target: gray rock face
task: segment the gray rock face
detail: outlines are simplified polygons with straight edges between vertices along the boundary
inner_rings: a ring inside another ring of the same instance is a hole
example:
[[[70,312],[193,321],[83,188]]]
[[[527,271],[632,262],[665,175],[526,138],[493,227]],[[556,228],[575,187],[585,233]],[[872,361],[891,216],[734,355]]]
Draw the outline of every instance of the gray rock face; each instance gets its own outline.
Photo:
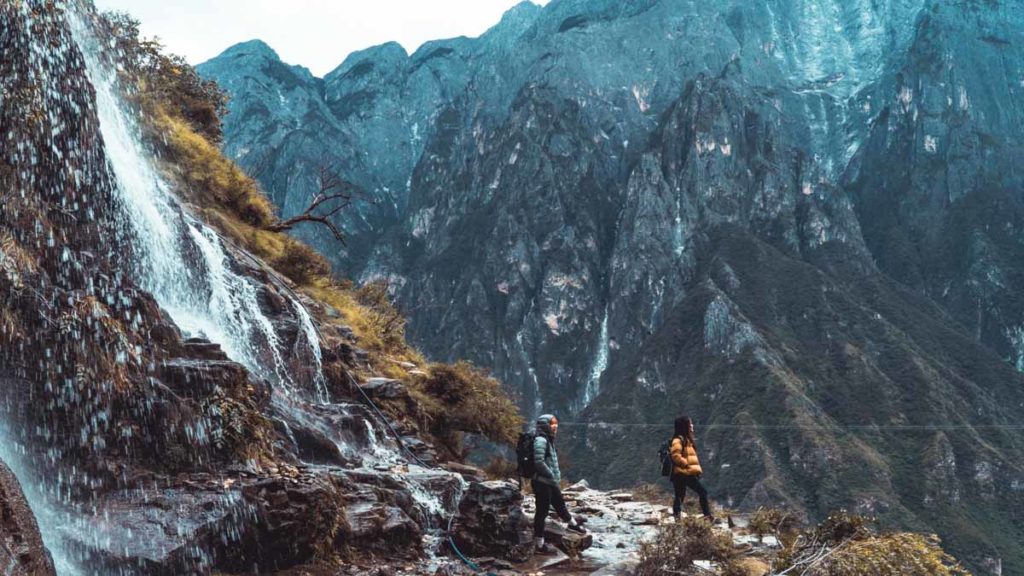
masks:
[[[455,529],[452,536],[456,544],[464,554],[479,556],[494,556],[520,562],[532,555],[532,528],[522,508],[523,496],[516,484],[503,481],[471,482],[463,496],[455,522]]]
[[[932,0],[729,2],[555,0],[542,9],[524,2],[481,38],[430,42],[410,57],[391,44],[355,54],[324,80],[305,78],[301,94],[320,93],[307,122],[296,128],[244,112],[263,105],[274,119],[288,110],[274,94],[246,86],[286,86],[259,67],[231,67],[233,48],[200,68],[235,96],[226,124],[228,149],[249,169],[259,164],[237,151],[260,150],[282,168],[259,176],[287,212],[309,200],[310,188],[295,181],[325,151],[347,159],[338,168],[378,201],[346,216],[353,243],[346,251],[313,237],[347,276],[391,279],[400,305],[412,311],[408,334],[428,355],[441,359],[465,357],[490,368],[522,398],[526,412],[553,411],[566,417],[564,443],[576,456],[569,474],[620,486],[653,477],[637,461],[638,449],[656,444],[672,418],[685,410],[710,426],[702,443],[715,496],[738,505],[787,502],[814,515],[836,507],[857,508],[913,526],[928,526],[980,559],[999,556],[1016,566],[1024,561],[1003,529],[980,522],[984,543],[954,526],[952,493],[985,495],[978,505],[994,518],[1020,513],[1013,491],[1021,435],[996,427],[1018,421],[1024,402],[1021,368],[1024,211],[1020,210],[1024,11],[1018,3]],[[971,432],[948,435],[939,451],[932,436],[909,431],[938,423]],[[314,155],[286,143],[292,139],[316,141]],[[977,455],[977,445],[993,446],[992,457]]]
[[[43,543],[36,520],[27,502],[17,479],[5,463],[0,460],[0,513],[2,520],[0,528],[0,565],[5,573],[20,576],[52,576],[56,574],[50,553]]]

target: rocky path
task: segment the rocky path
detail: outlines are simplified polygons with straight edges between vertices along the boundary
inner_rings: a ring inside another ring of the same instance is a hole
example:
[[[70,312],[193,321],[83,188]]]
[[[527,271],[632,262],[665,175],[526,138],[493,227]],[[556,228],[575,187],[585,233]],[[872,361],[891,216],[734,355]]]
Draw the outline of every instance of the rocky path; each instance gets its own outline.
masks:
[[[659,526],[673,522],[668,504],[645,501],[626,491],[609,492],[591,489],[585,480],[564,489],[564,493],[571,512],[586,520],[588,534],[584,536],[565,531],[560,522],[549,521],[547,539],[561,549],[557,555],[525,557],[522,562],[470,553],[470,558],[485,571],[503,576],[526,574],[552,576],[605,576],[631,573],[638,562],[640,543],[655,537]],[[483,545],[465,531],[478,531],[488,526],[494,531],[486,536],[495,547],[502,545],[498,542],[516,528],[520,531],[520,541],[530,538],[528,524],[534,513],[533,495],[527,495],[517,502],[518,487],[510,482],[485,482],[472,487],[466,496],[475,504],[461,507],[459,521],[464,521],[460,546],[475,552],[483,549]],[[742,515],[733,515],[719,520],[715,526],[718,530],[731,532],[736,549],[748,557],[751,576],[761,576],[767,572],[767,563],[763,561],[779,543],[772,537],[766,537],[761,541],[747,530],[747,518]],[[458,564],[449,564],[440,568],[436,574],[469,574],[473,572]],[[511,504],[512,513],[503,517],[498,510]],[[703,563],[709,574],[714,574],[714,565]]]

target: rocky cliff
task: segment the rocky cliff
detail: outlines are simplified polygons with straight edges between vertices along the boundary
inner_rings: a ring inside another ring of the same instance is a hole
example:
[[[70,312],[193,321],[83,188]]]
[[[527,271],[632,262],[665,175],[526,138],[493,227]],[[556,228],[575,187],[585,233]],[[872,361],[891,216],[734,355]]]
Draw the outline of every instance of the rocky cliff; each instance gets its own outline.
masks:
[[[653,474],[637,463],[637,454],[653,454],[672,416],[686,410],[702,423],[709,481],[719,499],[746,506],[785,500],[815,516],[838,505],[872,512],[902,525],[936,528],[976,565],[1001,556],[1011,572],[1024,570],[1015,539],[1021,538],[1022,437],[1019,428],[1024,401],[1020,364],[1020,170],[1024,12],[1018,2],[952,0],[691,2],[681,0],[553,1],[543,8],[523,2],[480,38],[432,41],[410,55],[393,43],[353,54],[323,79],[286,65],[262,42],[237,45],[199,68],[232,94],[224,149],[259,178],[287,214],[308,204],[315,165],[328,164],[365,191],[364,202],[341,219],[352,239],[345,249],[309,230],[301,231],[353,277],[389,279],[401,307],[411,312],[410,336],[433,358],[468,357],[494,370],[529,411],[558,411],[572,436],[573,472],[605,485],[626,485]]]
[[[98,15],[90,2],[31,1],[0,4],[0,366],[0,456],[19,476],[0,464],[0,558],[7,573],[24,574],[145,574],[272,573],[302,566],[355,574],[426,562],[439,550],[439,527],[455,508],[466,481],[438,465],[462,455],[458,443],[463,429],[502,441],[500,425],[518,426],[511,402],[497,394],[497,385],[464,364],[450,367],[429,364],[403,341],[400,318],[327,277],[328,265],[308,247],[267,228],[277,218],[257,186],[198,132],[209,115],[183,113],[189,99],[216,98],[190,69],[138,40],[129,21]],[[490,427],[452,419],[483,390],[491,407],[509,417]],[[438,400],[434,391],[473,384],[473,390]]]

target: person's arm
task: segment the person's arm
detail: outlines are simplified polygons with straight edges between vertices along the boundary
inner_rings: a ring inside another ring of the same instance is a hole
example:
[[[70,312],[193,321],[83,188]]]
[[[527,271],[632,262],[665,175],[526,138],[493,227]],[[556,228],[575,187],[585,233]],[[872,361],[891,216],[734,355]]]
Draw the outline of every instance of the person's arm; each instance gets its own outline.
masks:
[[[535,440],[534,445],[534,456],[535,466],[537,473],[537,477],[551,480],[555,479],[553,473],[548,466],[545,460],[548,447],[548,440],[542,435],[538,435]]]
[[[687,462],[682,441],[677,437],[672,440],[670,449],[670,453],[672,460],[677,467],[685,469],[687,466]]]

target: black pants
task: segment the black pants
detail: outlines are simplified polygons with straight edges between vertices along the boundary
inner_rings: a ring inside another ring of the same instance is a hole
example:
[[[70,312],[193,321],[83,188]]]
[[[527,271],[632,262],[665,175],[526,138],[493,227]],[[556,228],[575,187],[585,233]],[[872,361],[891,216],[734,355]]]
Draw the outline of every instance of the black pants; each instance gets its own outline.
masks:
[[[558,516],[566,522],[570,520],[571,516],[567,508],[562,494],[560,489],[556,487],[536,481],[532,481],[532,485],[536,500],[536,508],[534,520],[534,538],[540,538],[544,536],[545,522],[550,509],[553,507]]]
[[[672,476],[671,480],[674,488],[673,515],[678,518],[681,513],[682,504],[688,487],[698,495],[702,512],[706,517],[711,515],[707,492],[697,476],[686,476],[677,474]]]

